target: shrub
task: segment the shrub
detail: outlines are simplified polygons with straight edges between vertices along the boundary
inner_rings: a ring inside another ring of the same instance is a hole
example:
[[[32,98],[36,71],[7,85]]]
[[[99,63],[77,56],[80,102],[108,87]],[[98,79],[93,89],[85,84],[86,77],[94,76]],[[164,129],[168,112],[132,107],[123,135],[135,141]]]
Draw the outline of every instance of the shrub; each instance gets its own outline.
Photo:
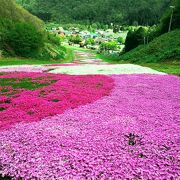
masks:
[[[40,31],[32,25],[22,22],[14,22],[10,20],[6,19],[0,19],[0,48],[1,52],[3,55],[12,56],[17,56],[33,58],[44,59],[48,60],[53,59],[57,60],[58,59],[63,59],[65,55],[65,50],[61,45],[61,39],[56,35],[41,31]]]
[[[146,35],[145,29],[142,27],[138,28],[138,29],[133,31],[131,30],[128,32],[127,37],[125,43],[125,52],[127,52],[137,47],[138,45],[143,44],[144,40],[144,38]]]
[[[118,37],[117,42],[121,44],[124,44],[125,42],[126,41],[122,38],[124,37]]]
[[[82,40],[80,36],[78,35],[73,35],[69,37],[69,42],[76,44],[79,44]]]
[[[14,28],[14,25],[12,21],[7,19],[0,19],[0,49],[3,49],[5,45],[7,38],[8,29],[10,29]]]
[[[95,42],[93,38],[88,38],[85,43],[87,45],[95,45]]]
[[[66,51],[64,47],[55,45],[50,43],[45,43],[45,45],[41,51],[36,58],[44,60],[57,60],[64,59],[65,57],[65,53]]]
[[[11,27],[10,31],[7,32],[6,42],[7,42],[11,49],[13,49],[16,55],[19,56],[26,57],[30,57],[34,54],[37,54],[40,48],[42,48],[44,44],[43,33],[37,30],[33,25],[22,22],[18,22],[16,23],[15,23],[14,27]]]
[[[49,33],[47,33],[47,42],[57,45],[59,45],[60,47],[61,43],[61,39],[58,35]]]
[[[101,43],[100,47],[100,51],[108,51],[108,53],[111,49],[113,51],[117,49],[117,42],[113,41],[109,41],[111,42],[107,42]]]

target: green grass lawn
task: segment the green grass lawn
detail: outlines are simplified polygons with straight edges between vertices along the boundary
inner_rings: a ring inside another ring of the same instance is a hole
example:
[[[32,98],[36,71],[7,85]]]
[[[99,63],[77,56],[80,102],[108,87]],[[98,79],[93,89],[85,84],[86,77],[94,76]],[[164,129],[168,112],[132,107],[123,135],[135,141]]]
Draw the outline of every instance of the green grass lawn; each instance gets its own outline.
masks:
[[[30,78],[25,78],[21,79],[15,78],[2,78],[1,77],[0,82],[1,87],[5,87],[5,89],[0,90],[5,92],[6,91],[6,87],[10,86],[14,88],[13,89],[23,88],[26,89],[30,90],[43,87],[46,86],[47,86],[52,83],[56,82],[56,80],[50,80],[46,82],[48,83],[41,83],[32,81],[34,80],[38,80],[38,78],[34,79]]]
[[[110,55],[98,54],[95,56],[99,59],[105,60],[104,61],[109,63],[112,64],[120,64],[129,63],[127,62],[121,61],[117,58],[120,58],[116,55]]]
[[[31,59],[15,58],[0,58],[0,66],[17,65],[31,65],[35,64],[33,65],[44,64],[54,64],[69,63],[73,62],[74,58],[74,51],[72,49],[68,48],[67,49],[67,53],[65,59],[59,60],[45,60]]]
[[[139,64],[146,67],[149,67],[158,71],[167,73],[168,74],[173,74],[179,76],[180,76],[180,66],[179,64],[175,64],[171,63],[173,64],[167,63],[148,63],[144,64]]]

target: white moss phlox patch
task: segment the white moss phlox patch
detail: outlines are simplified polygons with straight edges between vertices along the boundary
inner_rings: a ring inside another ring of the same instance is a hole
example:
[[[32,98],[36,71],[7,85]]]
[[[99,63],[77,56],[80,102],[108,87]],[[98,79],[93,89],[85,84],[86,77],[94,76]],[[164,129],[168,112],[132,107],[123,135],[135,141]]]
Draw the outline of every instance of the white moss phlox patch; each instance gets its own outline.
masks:
[[[150,68],[137,65],[129,64],[119,64],[117,65],[87,65],[71,66],[57,67],[53,70],[50,71],[50,73],[54,73],[58,74],[59,73],[75,75],[96,74],[162,74],[162,75],[166,73],[159,72]]]

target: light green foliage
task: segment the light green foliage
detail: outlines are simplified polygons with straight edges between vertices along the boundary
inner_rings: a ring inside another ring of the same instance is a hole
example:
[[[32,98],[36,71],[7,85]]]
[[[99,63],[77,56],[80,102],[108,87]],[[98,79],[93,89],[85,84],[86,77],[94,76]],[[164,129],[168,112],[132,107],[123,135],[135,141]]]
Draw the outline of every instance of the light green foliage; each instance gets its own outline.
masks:
[[[65,48],[61,46],[59,46],[49,43],[45,43],[44,47],[41,51],[36,58],[47,60],[55,60],[64,59],[65,57]]]
[[[125,39],[122,37],[118,37],[117,42],[121,44],[124,44],[125,43]]]
[[[85,45],[95,45],[95,42],[93,38],[88,38],[85,43]]]
[[[80,36],[78,35],[71,35],[69,38],[69,42],[75,44],[79,44],[82,40]]]
[[[32,59],[16,58],[3,58],[5,57],[0,58],[0,66],[15,65],[27,65],[25,64],[32,65],[46,64],[50,64],[65,63],[72,63],[74,59],[74,51],[69,48],[66,49],[66,54],[64,58],[64,59],[53,60],[51,61],[46,58],[44,59],[38,59],[40,58]]]
[[[113,51],[117,49],[117,42],[113,41],[109,41],[111,42],[107,42],[101,43],[100,47],[100,51],[108,51],[112,50]]]
[[[58,46],[62,45],[61,44],[61,39],[58,35],[49,33],[47,33],[47,37],[45,38],[47,38],[47,42],[53,44],[57,45]]]

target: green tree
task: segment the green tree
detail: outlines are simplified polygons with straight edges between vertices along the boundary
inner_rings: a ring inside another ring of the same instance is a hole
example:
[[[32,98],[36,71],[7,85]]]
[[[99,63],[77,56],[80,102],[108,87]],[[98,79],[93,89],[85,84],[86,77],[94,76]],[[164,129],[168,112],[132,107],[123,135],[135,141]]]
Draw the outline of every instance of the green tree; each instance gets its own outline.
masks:
[[[82,40],[80,36],[78,35],[73,35],[69,37],[69,41],[70,43],[79,44]]]
[[[124,38],[122,37],[118,37],[117,42],[121,44],[124,44],[125,42]]]
[[[131,31],[128,32],[127,37],[125,43],[125,52],[127,52],[135,48],[139,45],[144,43],[144,37],[146,37],[146,32],[144,28],[142,27],[138,28],[137,30]]]
[[[180,28],[180,0],[174,0],[171,5],[171,6],[175,6],[174,7],[173,9],[169,7],[168,6],[168,10],[165,13],[161,19],[160,30],[160,34],[162,34],[168,32],[170,20],[172,13],[173,10],[173,14],[172,21],[171,30],[173,30],[179,28]]]
[[[117,42],[113,41],[109,41],[111,42],[105,42],[101,43],[100,48],[101,53],[103,51],[107,51],[109,53],[111,51],[113,51],[117,49]]]
[[[85,0],[43,0],[22,0],[15,0],[22,5],[32,13],[45,20],[45,21],[54,20],[58,22],[79,22],[87,24],[97,23],[98,22],[102,24],[112,24],[110,23],[119,24],[127,24],[131,25],[135,22],[140,25],[153,25],[158,23],[159,19],[166,8],[170,0],[137,0],[139,1],[126,0],[126,2],[123,0],[93,0],[89,1]]]
[[[42,32],[38,31],[33,25],[25,23],[19,22],[14,25],[10,32],[9,30],[7,34],[6,40],[10,48],[14,50],[15,54],[18,56],[26,57],[30,57],[34,54],[37,54],[40,48],[42,48],[44,44],[44,41]]]
[[[94,39],[92,38],[88,38],[85,43],[87,45],[94,45],[95,43]]]

